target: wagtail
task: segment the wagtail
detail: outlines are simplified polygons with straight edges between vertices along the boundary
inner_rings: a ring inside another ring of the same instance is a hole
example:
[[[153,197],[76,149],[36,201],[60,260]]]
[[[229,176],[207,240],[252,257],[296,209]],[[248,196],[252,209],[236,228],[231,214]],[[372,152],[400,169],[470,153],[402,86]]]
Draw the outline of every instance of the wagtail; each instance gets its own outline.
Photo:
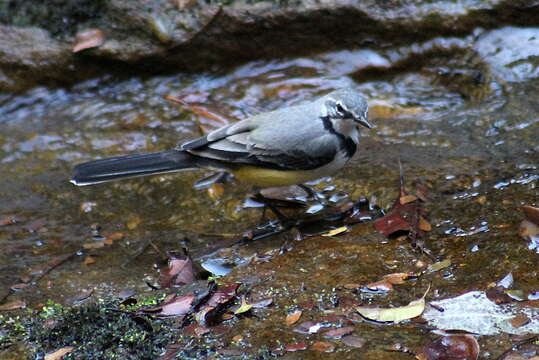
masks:
[[[372,127],[368,120],[368,106],[365,100],[355,89],[344,88],[332,92],[314,101],[265,113],[259,114],[215,130],[202,137],[184,143],[172,150],[153,153],[127,155],[92,161],[76,165],[71,183],[79,186],[107,182],[112,180],[193,169],[209,169],[230,172],[237,178],[259,187],[282,186],[300,184],[331,175],[343,167],[356,151],[360,133],[360,126]]]

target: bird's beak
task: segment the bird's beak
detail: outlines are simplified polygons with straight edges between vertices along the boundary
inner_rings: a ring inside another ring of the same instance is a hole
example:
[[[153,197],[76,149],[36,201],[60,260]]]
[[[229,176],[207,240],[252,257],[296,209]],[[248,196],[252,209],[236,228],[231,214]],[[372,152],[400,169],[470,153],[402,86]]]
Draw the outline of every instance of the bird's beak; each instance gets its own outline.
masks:
[[[356,117],[355,121],[361,125],[369,129],[372,129],[374,126],[370,123],[366,117],[365,118],[361,117]]]

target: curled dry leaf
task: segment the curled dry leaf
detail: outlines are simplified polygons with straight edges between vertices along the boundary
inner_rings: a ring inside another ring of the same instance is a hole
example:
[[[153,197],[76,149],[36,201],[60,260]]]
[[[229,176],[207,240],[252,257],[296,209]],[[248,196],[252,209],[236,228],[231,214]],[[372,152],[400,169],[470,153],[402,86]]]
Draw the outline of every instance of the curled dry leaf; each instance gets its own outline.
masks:
[[[446,359],[451,360],[475,360],[478,358],[480,349],[477,340],[472,335],[451,335],[447,336],[444,336],[431,342],[424,347],[421,353],[426,360],[442,360]]]
[[[286,325],[292,325],[296,323],[300,318],[302,314],[302,312],[301,310],[297,310],[287,315],[286,318],[285,323],[286,321]]]
[[[99,29],[88,29],[77,33],[75,43],[71,52],[75,53],[87,49],[101,46],[105,40],[105,35],[103,31]]]
[[[343,233],[347,231],[349,227],[343,226],[335,229],[333,229],[331,230],[326,233],[322,234],[322,236],[330,237],[338,235]]]
[[[357,307],[356,311],[367,319],[383,322],[398,322],[416,317],[422,314],[425,308],[425,297],[431,287],[429,285],[429,288],[421,298],[410,302],[409,304],[401,307],[387,308]]]

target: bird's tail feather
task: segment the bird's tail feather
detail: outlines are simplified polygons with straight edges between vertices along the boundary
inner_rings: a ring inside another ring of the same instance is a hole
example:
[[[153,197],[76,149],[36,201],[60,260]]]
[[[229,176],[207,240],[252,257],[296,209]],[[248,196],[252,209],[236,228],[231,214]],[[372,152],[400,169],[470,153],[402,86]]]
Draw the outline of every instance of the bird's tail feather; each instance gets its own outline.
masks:
[[[76,165],[74,169],[74,175],[70,183],[80,186],[106,182],[118,179],[178,171],[197,167],[197,161],[196,157],[186,152],[174,150],[154,153],[136,154],[109,158],[92,161]]]

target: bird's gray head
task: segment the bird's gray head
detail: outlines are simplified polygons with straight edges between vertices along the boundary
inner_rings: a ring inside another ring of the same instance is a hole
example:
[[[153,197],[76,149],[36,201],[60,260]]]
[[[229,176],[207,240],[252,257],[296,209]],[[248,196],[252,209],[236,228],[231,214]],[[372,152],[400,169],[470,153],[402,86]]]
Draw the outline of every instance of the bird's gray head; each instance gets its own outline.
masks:
[[[351,88],[341,88],[343,89],[336,90],[326,95],[322,98],[325,109],[326,115],[332,119],[349,119],[355,121],[355,122],[368,128],[372,128],[373,126],[368,120],[368,105],[364,98],[355,90]]]

